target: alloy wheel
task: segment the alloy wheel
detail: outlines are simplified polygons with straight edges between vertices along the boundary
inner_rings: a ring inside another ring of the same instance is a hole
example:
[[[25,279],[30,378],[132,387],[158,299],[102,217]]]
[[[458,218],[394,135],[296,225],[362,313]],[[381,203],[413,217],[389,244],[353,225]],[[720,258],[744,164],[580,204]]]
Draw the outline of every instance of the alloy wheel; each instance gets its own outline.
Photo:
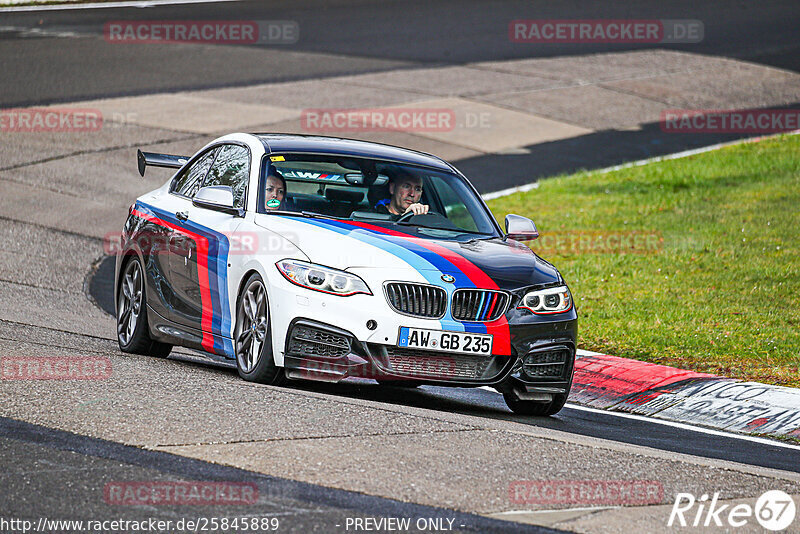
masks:
[[[235,332],[236,355],[239,368],[243,373],[249,373],[253,371],[258,363],[267,332],[268,315],[265,290],[261,281],[256,279],[248,285],[240,301]]]
[[[119,293],[118,312],[118,322],[117,327],[119,340],[122,345],[128,345],[131,341],[137,325],[141,311],[143,288],[143,279],[141,267],[138,261],[135,260],[130,262],[126,268]]]

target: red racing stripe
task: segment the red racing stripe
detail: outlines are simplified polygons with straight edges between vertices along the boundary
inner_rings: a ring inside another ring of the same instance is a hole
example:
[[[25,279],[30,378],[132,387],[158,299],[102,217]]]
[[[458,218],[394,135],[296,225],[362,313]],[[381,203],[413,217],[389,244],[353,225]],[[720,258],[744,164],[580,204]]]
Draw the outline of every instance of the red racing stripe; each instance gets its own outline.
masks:
[[[497,301],[497,293],[493,293],[492,300],[487,312],[486,316],[489,317],[493,315],[494,308]]]
[[[404,233],[363,222],[351,221],[341,221],[347,224],[401,238],[406,239],[431,251],[446,259],[467,276],[477,288],[500,290],[495,282],[484,272],[469,260],[445,247]],[[494,335],[493,353],[499,355],[512,355],[511,349],[509,325],[504,315],[490,323],[486,323],[487,333]]]
[[[197,245],[197,262],[198,276],[201,292],[201,345],[208,352],[214,353],[214,341],[212,331],[213,310],[211,300],[210,282],[208,268],[208,242],[207,238],[174,224],[143,212],[135,208],[131,214],[153,223],[185,234],[194,239]]]

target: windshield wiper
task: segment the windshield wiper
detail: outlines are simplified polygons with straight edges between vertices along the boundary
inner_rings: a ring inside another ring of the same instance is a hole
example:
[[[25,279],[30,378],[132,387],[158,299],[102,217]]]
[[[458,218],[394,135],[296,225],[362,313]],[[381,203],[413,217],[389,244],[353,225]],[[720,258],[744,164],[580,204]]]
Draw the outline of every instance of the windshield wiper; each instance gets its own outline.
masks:
[[[341,217],[332,216],[332,215],[323,214],[311,211],[302,211],[302,215],[309,217],[318,217],[327,219],[340,220],[349,220],[349,219]]]
[[[271,215],[283,215],[300,217],[309,218],[322,218],[340,220],[346,220],[342,218],[319,213],[310,211],[306,211],[298,212],[294,211],[278,210],[269,210],[264,212],[264,214]]]
[[[486,235],[492,235],[486,232],[474,231],[457,228],[448,228],[444,227],[432,226],[406,221],[394,223],[400,225],[412,226],[422,228],[452,232],[457,233],[467,234]]]
[[[272,215],[279,215],[300,216],[304,216],[303,213],[291,211],[283,210],[267,210],[263,212],[263,214]]]

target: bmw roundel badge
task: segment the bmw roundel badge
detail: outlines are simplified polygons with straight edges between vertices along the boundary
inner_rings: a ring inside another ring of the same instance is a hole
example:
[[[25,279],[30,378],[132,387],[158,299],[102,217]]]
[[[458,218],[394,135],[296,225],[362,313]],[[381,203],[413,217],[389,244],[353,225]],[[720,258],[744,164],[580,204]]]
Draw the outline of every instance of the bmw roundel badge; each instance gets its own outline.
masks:
[[[443,281],[447,283],[452,283],[456,280],[455,279],[452,275],[447,274],[443,274],[441,277],[442,281]]]

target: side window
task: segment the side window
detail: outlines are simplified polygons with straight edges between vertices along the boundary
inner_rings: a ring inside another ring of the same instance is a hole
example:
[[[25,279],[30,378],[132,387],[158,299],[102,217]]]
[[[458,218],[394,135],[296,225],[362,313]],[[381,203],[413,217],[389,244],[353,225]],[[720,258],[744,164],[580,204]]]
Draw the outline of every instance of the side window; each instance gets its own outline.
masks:
[[[172,191],[180,195],[192,198],[202,183],[219,149],[214,147],[197,160],[177,178],[172,187]]]
[[[229,144],[222,147],[202,186],[229,186],[233,189],[234,206],[238,208],[244,207],[244,201],[250,173],[250,157],[248,149],[238,145]]]

